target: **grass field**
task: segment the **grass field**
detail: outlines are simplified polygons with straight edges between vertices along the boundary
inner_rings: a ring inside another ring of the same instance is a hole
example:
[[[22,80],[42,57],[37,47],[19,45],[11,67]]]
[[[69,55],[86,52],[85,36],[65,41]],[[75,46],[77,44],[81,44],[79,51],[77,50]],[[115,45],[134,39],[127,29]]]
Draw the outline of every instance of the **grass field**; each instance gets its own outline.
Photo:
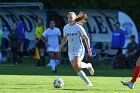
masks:
[[[127,81],[131,79],[131,75],[133,70],[124,69],[120,69],[102,68],[95,68],[95,74],[94,76],[90,76],[89,72],[86,69],[84,70],[92,82],[93,83],[93,87],[86,87],[86,85],[77,75],[71,67],[70,65],[60,65],[58,68],[59,72],[57,73],[52,73],[50,68],[44,67],[39,67],[35,66],[35,63],[31,62],[25,62],[27,63],[17,64],[19,65],[5,64],[0,64],[0,93],[140,93],[140,80],[136,83],[135,88],[132,90],[129,89],[129,88],[122,85],[121,85],[120,81],[123,80]],[[61,89],[57,89],[53,87],[53,82],[55,78],[61,78],[63,79],[65,83],[65,87]]]

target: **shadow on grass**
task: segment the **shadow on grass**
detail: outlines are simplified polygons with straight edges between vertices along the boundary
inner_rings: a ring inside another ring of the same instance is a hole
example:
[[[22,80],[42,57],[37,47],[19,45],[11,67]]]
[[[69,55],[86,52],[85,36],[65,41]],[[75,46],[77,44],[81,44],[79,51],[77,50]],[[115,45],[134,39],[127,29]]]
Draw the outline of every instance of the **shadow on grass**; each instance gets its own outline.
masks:
[[[68,88],[70,89],[63,89],[61,90],[72,91],[91,91],[87,89],[72,89]],[[93,90],[92,89],[92,91],[93,91]]]
[[[63,89],[61,90],[70,91],[85,91],[86,92],[91,91],[95,92],[96,91],[101,91],[108,92],[109,90],[107,89],[108,90],[104,89],[105,90],[101,89],[95,89],[94,87],[92,88],[91,86],[90,88],[82,89],[69,89],[71,88],[67,89]],[[129,90],[111,90],[109,91],[113,91],[111,92],[116,91],[114,92],[118,91],[116,92],[123,92],[121,91],[125,92]]]

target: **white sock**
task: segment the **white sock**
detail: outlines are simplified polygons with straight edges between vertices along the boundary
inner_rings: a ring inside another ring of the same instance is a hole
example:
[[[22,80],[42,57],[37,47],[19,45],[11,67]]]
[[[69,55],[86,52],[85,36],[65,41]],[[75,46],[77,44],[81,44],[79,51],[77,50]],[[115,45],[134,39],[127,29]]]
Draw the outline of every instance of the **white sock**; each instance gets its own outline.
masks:
[[[81,68],[88,68],[89,66],[89,64],[84,62],[81,62],[80,65]]]
[[[88,84],[91,83],[89,79],[87,77],[85,73],[81,70],[81,71],[77,73],[80,77],[82,79]]]
[[[54,59],[50,59],[50,64],[52,71],[55,71],[55,65],[56,67],[55,63],[55,60]]]
[[[59,65],[61,60],[55,60],[56,67],[57,66]]]

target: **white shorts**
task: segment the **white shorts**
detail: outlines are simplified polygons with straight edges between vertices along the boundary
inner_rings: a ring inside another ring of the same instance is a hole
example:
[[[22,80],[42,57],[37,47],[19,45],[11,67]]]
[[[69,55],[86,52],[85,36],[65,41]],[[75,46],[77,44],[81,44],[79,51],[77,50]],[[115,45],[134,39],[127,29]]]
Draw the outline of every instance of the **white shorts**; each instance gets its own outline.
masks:
[[[70,51],[68,52],[69,58],[70,61],[74,60],[74,57],[77,56],[79,56],[82,60],[84,58],[85,50],[86,49],[80,49],[76,51]]]
[[[51,52],[49,51],[55,52],[59,52],[59,46],[57,47],[47,47],[47,52]]]

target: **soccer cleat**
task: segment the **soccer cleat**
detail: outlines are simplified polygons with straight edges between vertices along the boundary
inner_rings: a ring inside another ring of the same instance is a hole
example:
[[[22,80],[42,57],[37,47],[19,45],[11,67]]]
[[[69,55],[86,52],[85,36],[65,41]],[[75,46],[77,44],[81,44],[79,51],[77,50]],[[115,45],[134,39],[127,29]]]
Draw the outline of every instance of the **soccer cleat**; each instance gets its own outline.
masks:
[[[129,87],[131,89],[135,88],[134,87],[134,83],[130,82],[127,82],[121,81],[122,84]]]
[[[89,67],[87,68],[92,76],[93,74],[94,76],[94,70],[91,63],[87,63],[89,64]]]
[[[88,87],[90,87],[94,85],[92,83],[88,83],[87,86]]]

